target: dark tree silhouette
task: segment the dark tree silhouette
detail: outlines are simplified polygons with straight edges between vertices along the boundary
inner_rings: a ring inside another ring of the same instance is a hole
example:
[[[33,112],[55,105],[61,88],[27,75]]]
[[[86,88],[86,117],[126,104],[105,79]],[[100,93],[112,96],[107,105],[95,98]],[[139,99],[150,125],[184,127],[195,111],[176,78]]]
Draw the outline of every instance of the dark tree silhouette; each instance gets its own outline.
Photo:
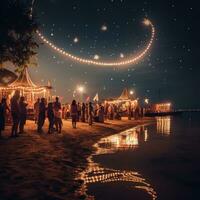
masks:
[[[1,0],[0,11],[0,65],[5,62],[8,61],[12,62],[18,69],[28,65],[30,62],[31,57],[35,55],[36,51],[39,46],[34,37],[38,26],[35,16],[31,16],[30,9],[29,5],[26,5],[23,1],[17,0]]]

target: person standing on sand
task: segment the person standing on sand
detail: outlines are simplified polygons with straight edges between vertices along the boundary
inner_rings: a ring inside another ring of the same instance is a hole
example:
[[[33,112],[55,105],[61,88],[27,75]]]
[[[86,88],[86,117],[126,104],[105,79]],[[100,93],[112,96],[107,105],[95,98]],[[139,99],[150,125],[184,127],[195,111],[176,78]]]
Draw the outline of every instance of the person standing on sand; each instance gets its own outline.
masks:
[[[56,101],[55,101],[53,106],[54,112],[55,121],[56,131],[59,133],[61,133],[62,127],[62,117],[61,106],[61,102],[60,104],[59,99],[60,98],[56,97]]]
[[[88,121],[89,116],[88,118],[88,112],[89,106],[87,102],[85,105],[85,119],[87,123]]]
[[[81,116],[81,106],[79,102],[78,102],[77,106],[78,112],[77,116],[77,120],[79,123]]]
[[[7,98],[2,98],[0,105],[0,138],[1,136],[1,131],[4,131],[5,129],[6,115],[6,110],[10,111],[10,110],[7,104],[6,99]]]
[[[55,120],[54,112],[53,107],[53,103],[49,103],[48,105],[47,112],[47,116],[49,121],[49,125],[48,132],[49,134],[53,133],[54,120]]]
[[[19,132],[20,134],[24,133],[24,125],[26,124],[27,114],[27,105],[29,104],[25,103],[25,97],[21,96],[23,97],[20,97],[19,106]]]
[[[71,111],[72,125],[73,128],[76,128],[77,118],[78,112],[78,108],[75,100],[73,100],[71,106]]]
[[[85,112],[86,108],[85,103],[82,103],[81,112],[81,121],[84,122],[85,122]]]
[[[38,98],[34,105],[34,113],[35,117],[34,115],[35,119],[35,123],[36,125],[38,121],[39,111],[40,98]]]
[[[20,117],[19,114],[19,105],[20,91],[18,90],[16,90],[13,97],[11,99],[11,107],[12,123],[13,123],[12,126],[11,137],[17,137],[18,135],[19,118]]]
[[[6,99],[4,98],[2,98],[0,105],[0,138],[1,136],[1,132],[5,130],[5,126],[6,116],[6,110],[9,110],[10,111],[9,107],[7,106]]]
[[[92,104],[92,102],[89,102],[88,111],[88,122],[91,127],[93,123],[93,116],[94,112]]]
[[[100,123],[104,123],[104,108],[101,104],[99,107],[98,114],[98,119]]]
[[[42,132],[42,128],[44,124],[45,120],[46,111],[46,107],[45,98],[42,98],[40,104],[39,103],[39,108],[38,123],[38,130],[37,128],[38,133],[41,133]]]

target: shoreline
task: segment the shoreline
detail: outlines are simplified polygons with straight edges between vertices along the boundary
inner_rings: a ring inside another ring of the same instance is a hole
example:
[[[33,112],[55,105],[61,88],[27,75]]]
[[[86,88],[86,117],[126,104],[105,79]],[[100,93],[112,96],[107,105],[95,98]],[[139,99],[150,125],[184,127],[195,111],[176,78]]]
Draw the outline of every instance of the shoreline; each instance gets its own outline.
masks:
[[[77,175],[86,169],[87,165],[87,159],[95,150],[93,146],[99,140],[103,137],[109,136],[136,126],[155,122],[154,118],[145,118],[141,120],[126,120],[124,119],[120,121],[115,120],[111,121],[107,121],[103,124],[95,123],[92,127],[85,123],[78,123],[77,129],[71,129],[71,121],[63,121],[63,129],[62,134],[46,134],[47,126],[47,122],[45,125],[45,133],[41,134],[37,134],[34,122],[28,121],[25,129],[26,133],[17,138],[9,138],[8,135],[10,127],[6,127],[5,136],[0,141],[0,190],[0,199],[10,199],[21,200],[30,199],[28,200],[37,199],[60,200],[87,199],[87,196],[81,189],[83,185],[83,180],[77,179]]]

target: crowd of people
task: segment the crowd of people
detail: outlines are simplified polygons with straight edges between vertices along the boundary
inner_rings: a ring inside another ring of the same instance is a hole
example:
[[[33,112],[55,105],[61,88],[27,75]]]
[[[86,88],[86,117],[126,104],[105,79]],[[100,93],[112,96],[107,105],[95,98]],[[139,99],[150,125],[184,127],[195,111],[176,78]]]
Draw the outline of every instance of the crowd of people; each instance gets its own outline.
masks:
[[[1,132],[5,130],[6,116],[8,111],[11,113],[12,121],[11,137],[17,137],[19,134],[24,132],[24,127],[26,123],[27,113],[27,108],[28,104],[25,101],[25,97],[21,96],[20,98],[20,93],[19,91],[15,91],[15,93],[13,97],[11,98],[10,103],[10,108],[7,104],[7,102],[6,98],[2,98],[0,105],[0,135],[1,137]]]
[[[102,104],[89,102],[87,103],[78,103],[74,99],[71,104],[62,105],[57,96],[54,102],[49,102],[44,98],[38,99],[34,104],[33,111],[34,109],[34,118],[38,133],[43,133],[43,128],[46,118],[48,119],[48,133],[61,133],[63,124],[62,120],[64,119],[66,120],[70,118],[72,122],[72,127],[75,128],[77,127],[77,122],[87,123],[91,126],[95,122],[104,123],[104,120],[111,120],[116,119],[120,120],[125,112],[129,120],[132,118],[139,119],[137,118],[143,117],[143,110],[138,106],[134,109],[130,104],[125,111],[118,106],[114,104]],[[12,122],[11,137],[16,137],[20,135],[18,134],[24,133],[24,127],[26,123],[28,112],[28,105],[24,96],[20,96],[20,92],[16,90],[12,98],[11,98],[9,106],[8,106],[6,98],[2,98],[0,105],[0,135],[1,137],[1,132],[5,130],[6,117],[8,112],[11,114]]]

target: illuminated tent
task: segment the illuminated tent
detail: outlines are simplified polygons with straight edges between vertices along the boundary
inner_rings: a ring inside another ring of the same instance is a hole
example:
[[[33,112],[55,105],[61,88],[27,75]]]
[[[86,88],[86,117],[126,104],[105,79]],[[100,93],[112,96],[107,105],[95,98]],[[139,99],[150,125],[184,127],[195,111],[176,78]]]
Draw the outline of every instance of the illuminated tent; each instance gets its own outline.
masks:
[[[134,103],[138,101],[136,99],[132,99],[130,96],[130,94],[127,88],[124,88],[121,94],[118,98],[113,99],[109,99],[105,101],[108,103],[114,104],[125,103],[127,102],[128,104],[130,101],[131,105],[134,101]]]
[[[122,93],[118,99],[119,100],[130,100],[129,92],[127,88],[124,88],[123,92]]]
[[[27,102],[31,105],[33,104],[37,97],[44,97],[48,99],[50,98],[50,91],[52,88],[50,84],[47,86],[38,86],[32,82],[32,81],[28,72],[28,68],[26,67],[24,67],[17,78],[11,83],[6,86],[4,86],[0,87],[0,92],[1,90],[5,97],[6,96],[12,95],[12,94],[15,90],[19,90],[22,96],[24,96],[27,98]]]
[[[123,111],[127,111],[129,106],[133,107],[131,108],[136,108],[138,105],[138,100],[136,99],[131,98],[129,91],[127,88],[124,88],[121,94],[118,98],[105,100],[104,104],[105,103],[106,104],[110,104],[115,105]]]

